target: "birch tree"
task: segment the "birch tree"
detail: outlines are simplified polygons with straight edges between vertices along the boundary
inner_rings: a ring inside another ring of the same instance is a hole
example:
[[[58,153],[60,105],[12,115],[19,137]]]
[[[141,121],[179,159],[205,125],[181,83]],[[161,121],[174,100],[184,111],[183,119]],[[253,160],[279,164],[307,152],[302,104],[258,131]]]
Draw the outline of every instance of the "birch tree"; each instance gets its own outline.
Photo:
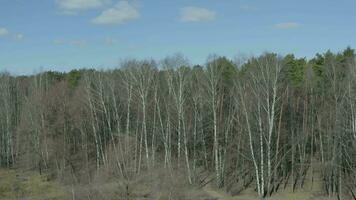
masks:
[[[133,80],[134,88],[134,90],[139,98],[140,98],[141,103],[142,115],[142,131],[144,139],[145,151],[146,163],[148,168],[150,168],[149,148],[148,141],[147,115],[147,108],[149,95],[153,92],[151,91],[151,87],[154,82],[156,77],[155,62],[153,61],[141,61],[143,62],[131,61],[134,62],[134,63],[130,69],[129,71],[131,79]]]
[[[175,103],[175,107],[177,115],[178,122],[177,129],[177,163],[179,168],[181,153],[181,141],[183,136],[185,158],[186,162],[188,177],[189,182],[192,183],[190,164],[189,160],[188,143],[186,128],[185,119],[185,106],[187,99],[186,94],[188,79],[189,72],[188,68],[189,64],[187,60],[181,55],[176,55],[173,57],[169,57],[163,60],[162,64],[167,71],[167,80],[169,89]]]

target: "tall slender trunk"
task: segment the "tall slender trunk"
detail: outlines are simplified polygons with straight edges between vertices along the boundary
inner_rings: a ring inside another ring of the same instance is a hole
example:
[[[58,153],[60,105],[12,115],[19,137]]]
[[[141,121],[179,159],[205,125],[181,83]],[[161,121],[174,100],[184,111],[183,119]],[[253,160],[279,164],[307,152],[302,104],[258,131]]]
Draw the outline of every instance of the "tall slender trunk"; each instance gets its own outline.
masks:
[[[195,182],[196,166],[196,151],[197,135],[197,108],[196,101],[194,101],[194,122],[193,139],[193,166],[194,182]]]
[[[261,177],[260,175],[261,181],[261,187],[260,191],[262,196],[264,196],[265,189],[264,186],[265,181],[264,178],[264,151],[263,138],[264,140],[263,133],[262,124],[261,111],[261,107],[259,99],[258,100],[258,122],[259,126],[260,146],[260,171]]]
[[[216,178],[218,187],[221,187],[221,181],[219,159],[219,145],[218,140],[217,123],[217,117],[216,104],[216,100],[215,91],[213,91],[212,101],[213,119],[213,125],[214,143],[214,152],[215,168]],[[215,90],[215,89],[216,88],[212,89]]]
[[[239,88],[241,95],[240,93],[240,98],[244,114],[246,122],[248,135],[249,139],[249,145],[252,159],[255,170],[256,181],[257,187],[258,196],[261,198],[263,198],[263,194],[260,181],[260,175],[259,171],[260,171],[258,166],[257,161],[254,150],[253,143],[252,135],[252,131],[249,118],[248,112],[247,110],[245,101],[243,88]]]
[[[142,101],[142,127],[144,136],[145,150],[146,155],[147,167],[150,168],[149,152],[148,143],[147,129],[146,122],[146,95],[142,95],[141,97]]]

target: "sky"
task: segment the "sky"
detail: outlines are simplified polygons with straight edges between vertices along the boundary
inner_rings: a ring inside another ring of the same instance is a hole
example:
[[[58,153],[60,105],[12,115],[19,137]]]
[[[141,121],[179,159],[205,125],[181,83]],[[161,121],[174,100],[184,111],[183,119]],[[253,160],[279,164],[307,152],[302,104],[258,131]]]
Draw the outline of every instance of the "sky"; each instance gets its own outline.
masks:
[[[68,71],[75,68],[113,68],[119,66],[120,61],[127,59],[160,59],[178,53],[182,53],[194,64],[204,64],[208,55],[215,54],[232,58],[258,55],[264,52],[274,52],[282,55],[293,53],[298,57],[305,57],[309,58],[320,52],[324,52],[329,49],[335,52],[339,51],[349,46],[354,49],[356,45],[356,0],[350,0],[236,0],[132,0],[128,1],[116,0],[0,0],[0,71],[7,71],[14,74],[30,74],[45,70]]]

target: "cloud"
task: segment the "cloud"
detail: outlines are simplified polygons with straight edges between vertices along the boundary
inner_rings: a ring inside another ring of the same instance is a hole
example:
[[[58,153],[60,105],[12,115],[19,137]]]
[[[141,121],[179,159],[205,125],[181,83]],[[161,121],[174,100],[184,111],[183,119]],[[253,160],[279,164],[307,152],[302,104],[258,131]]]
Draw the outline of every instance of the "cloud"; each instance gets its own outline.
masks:
[[[0,26],[0,37],[5,36],[9,34],[9,31],[5,28],[1,28]]]
[[[65,44],[65,41],[64,41],[60,39],[55,39],[54,41],[53,39],[53,44],[57,45],[61,45]]]
[[[22,40],[24,37],[24,35],[19,33],[17,34],[16,34],[13,36],[15,40]]]
[[[244,5],[240,6],[240,9],[246,11],[253,11],[257,10],[257,8],[249,5]]]
[[[87,42],[86,41],[82,39],[74,40],[70,40],[68,41],[60,39],[55,39],[54,41],[53,39],[53,44],[56,45],[69,45],[73,46],[82,47],[87,45]]]
[[[117,40],[113,38],[109,37],[105,38],[105,41],[104,41],[106,45],[113,45],[117,43]]]
[[[133,6],[128,3],[128,1],[119,1],[115,6],[115,7],[105,10],[98,16],[92,20],[92,23],[99,25],[120,25],[139,18],[140,14],[138,10]]]
[[[280,29],[295,29],[300,27],[301,25],[299,23],[293,22],[286,22],[282,23],[279,23],[274,25],[275,28]]]
[[[216,12],[209,10],[205,8],[193,7],[185,7],[181,9],[180,16],[180,20],[183,22],[202,22],[211,21],[215,19],[216,17]]]
[[[56,4],[65,12],[63,13],[72,14],[73,14],[77,12],[78,11],[80,11],[92,9],[99,8],[109,3],[109,0],[56,0]]]
[[[0,27],[0,37],[3,37],[8,36],[9,39],[20,40],[22,40],[24,37],[24,35],[20,33],[15,34],[11,33],[10,32],[8,29]]]
[[[85,40],[73,40],[68,43],[71,45],[81,47],[85,46],[87,43]]]

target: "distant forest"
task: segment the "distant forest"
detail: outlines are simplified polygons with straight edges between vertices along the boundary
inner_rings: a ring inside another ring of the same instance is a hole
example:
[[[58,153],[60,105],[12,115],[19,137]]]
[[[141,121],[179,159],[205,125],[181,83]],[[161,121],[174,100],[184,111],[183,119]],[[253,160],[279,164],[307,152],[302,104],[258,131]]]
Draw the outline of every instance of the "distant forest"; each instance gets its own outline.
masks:
[[[272,53],[265,53],[259,56],[234,61],[218,56],[209,56],[205,65],[191,65],[188,59],[179,53],[158,61],[152,60],[128,60],[121,62],[118,68],[109,70],[81,69],[65,72],[45,71],[34,75],[14,76],[6,72],[0,73],[0,167],[35,171],[48,174],[50,178],[57,179],[66,184],[84,184],[94,181],[95,174],[101,173],[127,182],[156,169],[165,169],[171,177],[181,176],[187,184],[198,187],[210,183],[227,190],[253,188],[261,199],[272,196],[287,185],[295,190],[302,188],[308,174],[309,181],[321,182],[326,196],[342,199],[356,199],[356,55],[354,50],[349,47],[338,53],[326,52],[309,59],[296,57],[292,54],[282,56]]]

